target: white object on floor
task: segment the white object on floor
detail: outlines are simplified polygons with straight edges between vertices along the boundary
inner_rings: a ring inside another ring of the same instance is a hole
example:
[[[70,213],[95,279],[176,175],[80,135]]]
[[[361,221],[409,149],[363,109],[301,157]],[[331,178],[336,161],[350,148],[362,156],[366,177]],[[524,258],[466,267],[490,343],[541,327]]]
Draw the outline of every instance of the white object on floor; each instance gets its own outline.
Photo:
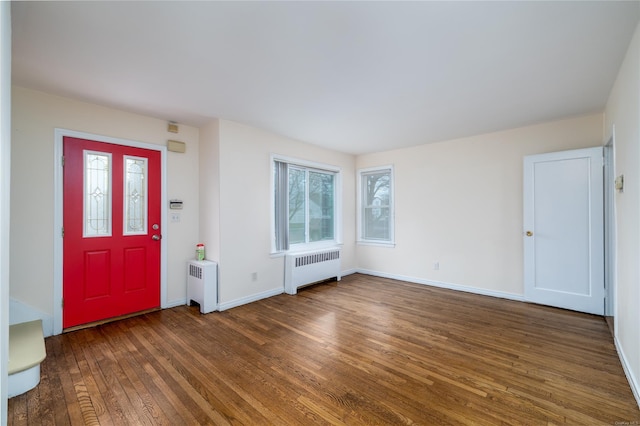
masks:
[[[9,398],[22,394],[34,388],[40,381],[40,364],[46,357],[46,351],[41,320],[37,320],[11,325],[9,329],[8,395]]]

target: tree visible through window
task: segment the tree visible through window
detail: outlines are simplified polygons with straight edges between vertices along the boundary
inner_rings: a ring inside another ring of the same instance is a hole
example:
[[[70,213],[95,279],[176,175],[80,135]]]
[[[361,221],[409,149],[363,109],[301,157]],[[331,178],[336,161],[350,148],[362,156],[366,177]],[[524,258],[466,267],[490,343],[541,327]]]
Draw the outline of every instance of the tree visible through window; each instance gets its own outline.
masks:
[[[318,169],[274,160],[274,203],[276,207],[275,216],[275,247],[277,251],[287,250],[290,245],[311,243],[336,240],[336,208],[335,204],[336,184],[336,172]],[[286,209],[286,222],[284,216]],[[282,198],[286,195],[286,200]]]
[[[361,210],[360,227],[360,239],[363,241],[386,242],[392,242],[393,238],[392,213],[392,172],[391,168],[381,168],[383,169],[364,170],[360,172],[360,192],[361,196],[360,203]]]
[[[289,244],[296,244],[329,240],[334,240],[334,174],[290,166],[289,171]]]

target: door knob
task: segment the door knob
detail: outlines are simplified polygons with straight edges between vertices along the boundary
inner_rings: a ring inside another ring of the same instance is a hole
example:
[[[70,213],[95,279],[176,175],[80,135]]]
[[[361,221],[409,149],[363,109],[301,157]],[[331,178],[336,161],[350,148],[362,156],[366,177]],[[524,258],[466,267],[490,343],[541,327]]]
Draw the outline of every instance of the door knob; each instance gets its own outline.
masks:
[[[161,235],[155,234],[153,236],[152,234],[152,239],[158,241],[156,240],[160,240],[162,237]]]
[[[526,231],[526,236],[530,237],[534,234],[533,233],[532,231]]]

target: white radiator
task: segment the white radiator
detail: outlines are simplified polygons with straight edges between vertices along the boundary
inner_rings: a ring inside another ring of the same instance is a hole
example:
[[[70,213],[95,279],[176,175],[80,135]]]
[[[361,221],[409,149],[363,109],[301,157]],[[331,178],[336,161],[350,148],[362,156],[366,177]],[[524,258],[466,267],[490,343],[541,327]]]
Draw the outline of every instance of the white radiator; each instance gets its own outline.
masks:
[[[300,252],[286,255],[285,266],[285,292],[289,294],[296,294],[298,288],[309,284],[335,277],[339,281],[341,278],[341,250],[336,247],[331,249],[314,251],[312,252]]]
[[[187,263],[187,305],[191,305],[191,301],[197,302],[200,306],[200,312],[204,314],[217,310],[217,263],[212,261],[204,260],[202,261],[192,260]]]

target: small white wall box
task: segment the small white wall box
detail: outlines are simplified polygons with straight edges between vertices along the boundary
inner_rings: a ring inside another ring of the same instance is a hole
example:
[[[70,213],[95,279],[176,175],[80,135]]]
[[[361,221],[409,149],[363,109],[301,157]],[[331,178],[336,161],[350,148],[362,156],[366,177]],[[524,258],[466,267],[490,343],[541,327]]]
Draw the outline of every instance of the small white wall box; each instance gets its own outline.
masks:
[[[192,300],[200,305],[200,312],[204,314],[212,312],[217,309],[217,263],[212,261],[205,260],[201,261],[196,260],[192,260],[187,263],[187,305],[191,305]]]

